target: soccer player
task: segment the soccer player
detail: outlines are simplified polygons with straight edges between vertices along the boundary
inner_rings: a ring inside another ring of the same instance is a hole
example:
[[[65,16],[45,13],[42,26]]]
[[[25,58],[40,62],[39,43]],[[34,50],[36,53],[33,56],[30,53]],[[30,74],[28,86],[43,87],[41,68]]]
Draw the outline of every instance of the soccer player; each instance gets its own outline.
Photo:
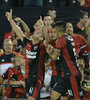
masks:
[[[72,100],[81,100],[80,98],[79,89],[80,85],[81,75],[79,68],[79,66],[77,64],[76,57],[75,46],[74,39],[71,37],[67,35],[65,35],[65,31],[66,29],[65,25],[67,24],[63,23],[58,22],[58,24],[57,22],[55,28],[59,26],[59,24],[62,24],[61,30],[63,30],[63,34],[62,36],[60,35],[56,43],[56,48],[54,48],[50,45],[47,46],[46,50],[47,52],[53,60],[60,60],[61,64],[62,72],[65,74],[61,77],[60,78],[53,89],[52,93],[51,94],[51,100],[56,100],[60,97],[62,96],[60,95],[66,95],[67,91],[68,93],[71,97]],[[59,57],[61,52],[62,56],[61,60]]]
[[[43,82],[44,70],[44,64],[45,52],[46,54],[45,50],[45,47],[41,41],[43,40],[43,38],[41,34],[42,30],[38,31],[41,33],[39,34],[35,34],[34,32],[34,34],[30,36],[30,38],[25,37],[23,33],[14,22],[12,18],[12,11],[8,12],[6,12],[6,15],[5,15],[13,28],[16,33],[26,46],[26,63],[25,70],[25,74],[26,82],[25,80],[26,86],[26,93],[28,100],[37,100],[39,95],[39,92]]]

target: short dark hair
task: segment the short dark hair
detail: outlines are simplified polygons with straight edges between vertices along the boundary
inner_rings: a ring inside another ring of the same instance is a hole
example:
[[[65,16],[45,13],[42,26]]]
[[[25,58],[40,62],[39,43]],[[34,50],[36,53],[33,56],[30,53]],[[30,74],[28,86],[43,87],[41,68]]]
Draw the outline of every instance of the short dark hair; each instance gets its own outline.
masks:
[[[45,17],[50,16],[47,12],[44,16]]]
[[[56,26],[59,30],[60,31],[64,33],[66,29],[66,23],[63,21],[57,21],[56,23],[52,25],[52,28],[56,28]]]
[[[43,21],[45,17],[51,17],[48,13],[46,14],[42,17]]]
[[[48,11],[51,10],[55,10],[55,11],[57,10],[53,7],[51,7],[51,9],[50,7]]]
[[[80,10],[80,11],[77,15],[78,19],[82,19],[85,15],[88,15],[88,13],[89,12],[85,11]]]

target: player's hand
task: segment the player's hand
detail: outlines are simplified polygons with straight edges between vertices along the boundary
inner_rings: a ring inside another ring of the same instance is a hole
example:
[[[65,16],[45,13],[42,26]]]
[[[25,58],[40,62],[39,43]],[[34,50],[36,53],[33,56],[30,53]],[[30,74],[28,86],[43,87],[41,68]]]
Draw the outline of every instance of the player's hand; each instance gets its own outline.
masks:
[[[31,96],[30,97],[29,95],[28,100],[36,100]]]
[[[38,23],[39,27],[43,28],[44,26],[44,25],[41,15],[39,21],[38,19],[36,23]]]
[[[51,45],[47,45],[47,46],[46,50],[48,54],[53,54],[53,47]]]
[[[25,86],[25,82],[24,81],[20,81],[21,84],[24,88]]]
[[[6,12],[5,15],[7,18],[9,22],[12,18],[12,9],[10,9],[10,12]]]

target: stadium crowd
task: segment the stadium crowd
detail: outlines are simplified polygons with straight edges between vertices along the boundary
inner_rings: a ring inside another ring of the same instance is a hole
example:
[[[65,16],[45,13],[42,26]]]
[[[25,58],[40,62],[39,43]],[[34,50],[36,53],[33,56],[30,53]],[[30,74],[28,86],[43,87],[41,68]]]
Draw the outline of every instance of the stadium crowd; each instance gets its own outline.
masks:
[[[34,30],[33,32],[30,32],[30,30],[26,23],[20,18],[18,17],[12,16],[13,11],[11,9],[5,13],[5,17],[6,17],[11,26],[11,32],[6,33],[4,37],[3,48],[4,49],[0,49],[0,87],[0,92],[1,98],[27,98],[27,100],[42,100],[40,99],[48,100],[46,99],[53,100],[90,100],[90,19],[88,13],[89,12],[83,11],[81,10],[78,14],[78,21],[74,28],[72,22],[66,22],[62,20],[57,21],[55,22],[56,15],[56,11],[53,7],[52,9],[48,10],[47,14],[43,16],[40,16],[40,17],[33,26]]]

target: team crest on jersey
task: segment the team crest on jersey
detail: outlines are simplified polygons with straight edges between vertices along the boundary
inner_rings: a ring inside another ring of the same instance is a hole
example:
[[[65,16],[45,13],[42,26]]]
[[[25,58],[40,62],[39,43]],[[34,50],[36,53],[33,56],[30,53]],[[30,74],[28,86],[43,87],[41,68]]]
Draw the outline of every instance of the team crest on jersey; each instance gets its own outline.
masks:
[[[14,61],[14,57],[13,58],[12,56],[11,61]]]
[[[38,47],[39,46],[34,46],[34,50],[36,50]]]
[[[11,38],[11,34],[8,38],[9,40]]]
[[[0,60],[3,62],[6,60],[4,59]]]

